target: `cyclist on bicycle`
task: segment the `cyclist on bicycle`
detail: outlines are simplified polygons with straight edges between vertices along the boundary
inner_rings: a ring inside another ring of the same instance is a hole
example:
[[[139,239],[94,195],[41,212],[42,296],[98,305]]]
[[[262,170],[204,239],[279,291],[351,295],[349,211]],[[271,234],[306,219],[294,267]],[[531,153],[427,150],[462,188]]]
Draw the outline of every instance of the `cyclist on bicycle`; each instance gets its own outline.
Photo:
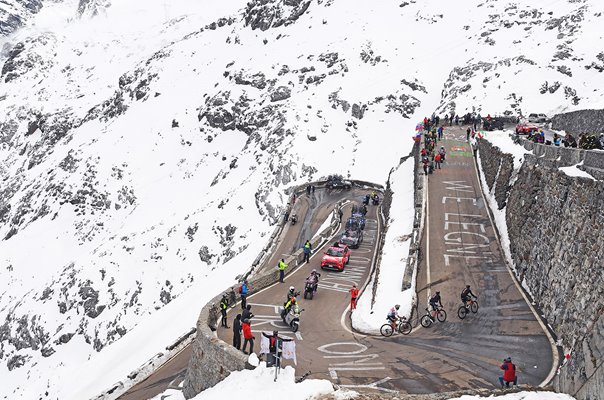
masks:
[[[440,291],[436,291],[434,295],[430,298],[429,303],[432,308],[432,311],[430,317],[431,317],[433,321],[434,319],[439,308],[440,307],[438,306],[443,307],[440,294]]]
[[[397,304],[392,308],[391,308],[388,314],[387,313],[387,318],[391,325],[394,332],[396,329],[396,324],[397,320],[401,317],[398,315],[398,311],[401,305]]]
[[[470,285],[466,285],[465,289],[461,292],[461,302],[462,300],[464,306],[467,308],[467,303],[471,298],[472,297],[477,300],[477,296],[473,294],[471,290]]]

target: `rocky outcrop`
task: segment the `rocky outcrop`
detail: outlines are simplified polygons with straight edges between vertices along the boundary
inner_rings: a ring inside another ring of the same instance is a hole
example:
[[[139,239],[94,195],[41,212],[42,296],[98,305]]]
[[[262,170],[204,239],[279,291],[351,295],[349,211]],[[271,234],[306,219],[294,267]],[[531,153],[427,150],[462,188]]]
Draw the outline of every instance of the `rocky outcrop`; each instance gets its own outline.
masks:
[[[573,134],[588,133],[604,133],[604,109],[600,110],[581,110],[555,115],[552,119],[552,129],[561,130],[569,132]]]
[[[518,278],[528,290],[558,337],[568,359],[562,366],[554,381],[555,388],[581,399],[596,399],[604,390],[604,320],[601,315],[604,308],[604,277],[599,271],[603,265],[604,253],[601,236],[604,229],[604,181],[587,178],[570,176],[557,168],[587,161],[590,172],[597,172],[595,166],[604,161],[603,153],[531,144],[534,154],[527,154],[521,166],[515,165],[516,172],[509,172],[508,160],[512,157],[480,139],[478,146],[482,169],[490,189],[495,184],[495,193],[499,207],[504,206],[514,268]],[[509,185],[509,194],[496,190],[499,185]]]

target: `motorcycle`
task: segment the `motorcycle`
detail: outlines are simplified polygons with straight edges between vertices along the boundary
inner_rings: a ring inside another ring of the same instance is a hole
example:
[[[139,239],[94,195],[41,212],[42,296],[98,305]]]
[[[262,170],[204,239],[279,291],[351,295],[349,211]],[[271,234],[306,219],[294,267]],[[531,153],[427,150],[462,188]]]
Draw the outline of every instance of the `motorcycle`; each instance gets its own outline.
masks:
[[[286,313],[283,307],[280,308],[280,313],[282,317],[283,322],[291,328],[293,332],[297,332],[299,328],[299,321],[301,312],[305,309],[300,309],[297,303],[290,307],[289,312]]]
[[[372,200],[374,206],[375,205],[377,206],[379,203],[379,196],[377,195],[375,195]]]
[[[308,299],[312,300],[314,295],[314,294],[317,290],[318,284],[318,280],[313,281],[311,280],[307,280],[305,286],[304,295],[304,299],[310,298]]]
[[[291,225],[295,225],[297,222],[298,218],[296,214],[295,214],[293,215],[292,215],[290,219],[291,221]]]

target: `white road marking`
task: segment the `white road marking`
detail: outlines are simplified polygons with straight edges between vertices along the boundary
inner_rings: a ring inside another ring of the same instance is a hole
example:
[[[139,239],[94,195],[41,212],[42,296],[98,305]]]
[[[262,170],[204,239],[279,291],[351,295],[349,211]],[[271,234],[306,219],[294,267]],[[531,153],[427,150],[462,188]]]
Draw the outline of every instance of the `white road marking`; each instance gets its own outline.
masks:
[[[384,383],[392,379],[389,377],[387,377],[370,384],[360,385],[338,385],[341,387],[353,389],[354,388],[358,388],[373,389],[381,391],[391,393],[395,393],[399,391],[395,390],[378,387],[377,385]]]

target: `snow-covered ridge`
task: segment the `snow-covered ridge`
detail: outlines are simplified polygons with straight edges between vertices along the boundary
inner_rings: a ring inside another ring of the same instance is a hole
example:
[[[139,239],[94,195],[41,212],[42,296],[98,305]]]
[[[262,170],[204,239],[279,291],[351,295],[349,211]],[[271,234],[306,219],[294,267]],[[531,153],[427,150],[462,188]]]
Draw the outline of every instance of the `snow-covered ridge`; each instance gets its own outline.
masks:
[[[97,365],[130,339],[131,358],[119,361],[129,373],[159,350],[135,345],[148,339],[143,328],[165,311],[177,298],[200,301],[155,339],[165,346],[193,326],[201,305],[246,269],[262,246],[286,200],[286,189],[334,172],[373,182],[385,182],[389,171],[409,149],[416,116],[455,105],[458,112],[480,105],[491,113],[510,111],[510,92],[523,110],[573,108],[573,97],[563,95],[565,85],[575,90],[581,105],[602,105],[602,90],[588,86],[600,77],[598,54],[602,4],[594,0],[560,2],[554,11],[546,0],[507,11],[508,3],[486,1],[470,10],[447,1],[390,3],[333,0],[237,1],[204,3],[194,0],[131,1],[67,1],[46,3],[25,27],[1,39],[0,119],[0,388],[10,398],[30,398],[45,392],[62,399],[64,378],[85,363]],[[555,63],[571,68],[572,76],[546,66],[565,43],[572,51],[571,57]],[[465,76],[464,67],[483,63],[497,64],[497,69],[478,68],[442,91],[448,77]],[[524,25],[489,22],[492,15],[532,22]],[[102,383],[91,366],[89,380],[103,388],[117,380],[110,376]],[[555,18],[563,28],[547,29]],[[489,44],[481,33],[492,28]],[[539,92],[545,78],[549,82],[547,92]],[[562,88],[550,93],[557,80]],[[582,6],[581,20],[573,17]],[[520,32],[523,41],[511,43]],[[10,0],[11,8],[24,3]]]

